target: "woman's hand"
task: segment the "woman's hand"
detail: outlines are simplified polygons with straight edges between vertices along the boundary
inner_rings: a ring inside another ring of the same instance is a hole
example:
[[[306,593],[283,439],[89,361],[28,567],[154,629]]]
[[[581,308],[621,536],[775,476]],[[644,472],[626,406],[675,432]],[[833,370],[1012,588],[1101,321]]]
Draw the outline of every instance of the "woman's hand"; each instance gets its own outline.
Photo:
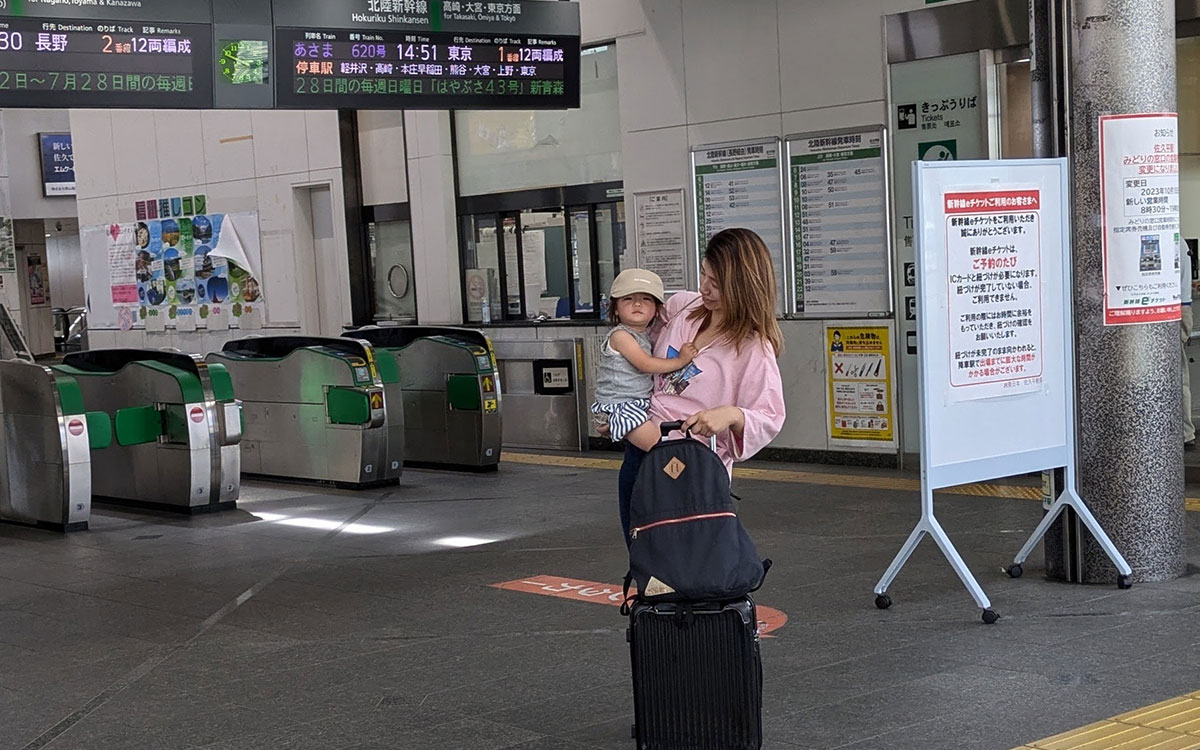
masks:
[[[727,430],[731,430],[736,435],[741,435],[745,425],[745,415],[739,407],[733,406],[723,406],[697,413],[684,422],[684,430],[689,430],[694,434],[705,438],[715,436]]]

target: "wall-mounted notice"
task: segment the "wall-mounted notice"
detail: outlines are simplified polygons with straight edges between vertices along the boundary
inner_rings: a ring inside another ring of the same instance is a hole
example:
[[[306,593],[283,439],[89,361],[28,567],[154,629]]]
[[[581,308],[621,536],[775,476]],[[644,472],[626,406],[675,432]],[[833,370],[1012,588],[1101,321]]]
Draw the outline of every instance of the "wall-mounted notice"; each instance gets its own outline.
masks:
[[[72,137],[70,133],[39,133],[39,140],[43,180],[43,194],[47,197],[72,196],[76,195],[76,179],[75,175]]]
[[[669,291],[679,291],[687,289],[687,255],[684,206],[684,191],[680,189],[638,193],[634,195],[634,204],[636,223],[637,265],[655,273],[662,278],[665,289]]]
[[[787,139],[790,193],[789,197],[795,277],[794,313],[806,317],[881,317],[891,313],[890,262],[888,231],[888,205],[883,128],[873,128],[792,136]]]
[[[697,238],[701,254],[710,239],[724,229],[741,227],[755,231],[768,247],[774,260],[777,283],[777,312],[782,314],[786,307],[782,202],[783,198],[780,165],[780,138],[766,139],[700,146],[692,149],[692,167],[696,201]]]
[[[826,367],[828,375],[828,430],[831,444],[841,446],[883,445],[892,446],[895,441],[889,335],[889,330],[886,326],[869,327],[843,326],[827,322],[825,330]]]
[[[950,401],[964,401],[1031,392],[1042,388],[1044,337],[1042,302],[1042,246],[1041,193],[1040,189],[974,190],[948,190],[943,198],[946,226],[946,261],[950,355]]]
[[[1101,148],[1100,152],[1103,231],[1103,261],[1105,284],[1105,325],[1125,325],[1180,320],[1181,306],[1179,237],[1180,225],[1180,194],[1177,115],[1171,114],[1101,116],[1100,120]]]
[[[114,224],[109,226],[108,265],[111,299],[114,306],[135,306],[138,301],[138,275],[148,279],[149,266],[144,259],[139,259],[137,255],[137,224]]]

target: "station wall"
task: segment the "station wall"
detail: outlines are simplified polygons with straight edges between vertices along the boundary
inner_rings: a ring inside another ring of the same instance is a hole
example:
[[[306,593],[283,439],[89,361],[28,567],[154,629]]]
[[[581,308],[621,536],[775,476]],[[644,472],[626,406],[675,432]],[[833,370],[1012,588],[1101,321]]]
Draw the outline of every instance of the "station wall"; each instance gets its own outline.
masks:
[[[136,221],[136,202],[170,196],[204,194],[209,213],[256,212],[262,267],[259,271],[265,303],[264,328],[280,333],[297,332],[336,334],[351,321],[341,160],[337,112],[71,110],[70,122],[76,156],[79,222],[82,228]],[[227,339],[242,335],[238,330],[181,332],[147,333],[139,322],[129,331],[121,330],[108,299],[106,274],[88,272],[88,292],[91,299],[90,342],[93,348],[112,346],[169,346],[202,353],[220,348]],[[88,268],[104,268],[108,258],[84,245]]]

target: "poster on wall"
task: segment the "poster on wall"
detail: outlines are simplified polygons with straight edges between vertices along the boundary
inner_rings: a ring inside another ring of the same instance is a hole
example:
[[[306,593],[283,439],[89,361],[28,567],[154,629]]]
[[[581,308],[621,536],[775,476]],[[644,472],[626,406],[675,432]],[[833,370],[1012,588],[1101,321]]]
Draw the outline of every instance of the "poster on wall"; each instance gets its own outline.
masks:
[[[770,251],[774,262],[777,282],[777,313],[784,314],[787,302],[786,279],[784,259],[783,192],[780,164],[780,138],[765,139],[717,144],[695,147],[691,153],[699,256],[712,237],[725,229],[738,227],[750,229],[760,236]]]
[[[883,127],[794,135],[787,139],[792,250],[794,255],[795,285],[792,313],[806,317],[885,317],[892,312],[888,200]]]
[[[1042,191],[1038,189],[1000,188],[956,189],[944,192],[942,203],[946,232],[946,278],[949,337],[949,401],[957,402],[1036,392],[1043,387],[1044,332],[1042,302]]]
[[[1101,197],[1105,316],[1104,325],[1128,325],[1180,320],[1181,310],[1180,267],[1180,194],[1177,114],[1170,114],[1101,116],[1100,123]]]
[[[27,266],[29,299],[31,305],[41,305],[47,303],[47,291],[46,287],[47,277],[41,255],[29,254],[26,259]]]
[[[74,162],[72,134],[68,133],[39,133],[39,138],[43,185],[43,193],[45,197],[76,196],[76,180]]]
[[[895,447],[893,410],[892,378],[889,328],[885,326],[866,327],[826,323],[825,328],[826,370],[828,381],[828,435],[832,446],[856,446]]]
[[[0,217],[0,273],[11,273],[16,271],[16,256],[15,239],[13,229],[12,219],[8,217]]]
[[[641,192],[634,195],[637,266],[653,272],[662,278],[665,289],[670,293],[687,289],[687,256],[684,204],[684,192],[681,188],[673,190]]]
[[[160,330],[159,325],[169,323],[187,331],[211,316],[238,319],[248,314],[261,321],[261,307],[265,303],[257,269],[259,265],[257,214],[213,214],[165,218],[96,227],[85,227],[81,233],[86,268],[103,268],[105,291],[114,308],[133,308],[136,321],[153,325],[148,330]],[[110,321],[102,311],[91,311],[98,321],[116,323],[116,316]],[[89,293],[95,300],[101,297],[93,293],[89,274]]]
[[[138,224],[113,224],[108,227],[107,263],[111,301],[114,306],[123,307],[135,306],[138,302],[139,282],[148,281],[150,264],[148,254],[143,255],[138,246]]]

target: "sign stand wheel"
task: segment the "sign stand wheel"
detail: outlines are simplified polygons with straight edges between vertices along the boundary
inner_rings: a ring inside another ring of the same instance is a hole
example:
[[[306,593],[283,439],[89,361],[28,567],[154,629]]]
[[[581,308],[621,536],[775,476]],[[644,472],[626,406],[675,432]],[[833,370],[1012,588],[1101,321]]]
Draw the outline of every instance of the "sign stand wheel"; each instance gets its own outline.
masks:
[[[1020,578],[1023,574],[1023,569],[1022,565],[1018,563],[1019,564],[1014,564],[1006,568],[1005,570],[1011,578]]]
[[[889,595],[885,594],[878,594],[875,600],[875,606],[879,609],[884,610],[889,609],[893,602]]]
[[[1133,584],[1132,576],[1127,574],[1123,574],[1119,576],[1117,581],[1119,589],[1126,590],[1131,588]]]
[[[1000,619],[1000,615],[992,609],[988,608],[983,610],[982,619],[985,624],[993,624]]]

